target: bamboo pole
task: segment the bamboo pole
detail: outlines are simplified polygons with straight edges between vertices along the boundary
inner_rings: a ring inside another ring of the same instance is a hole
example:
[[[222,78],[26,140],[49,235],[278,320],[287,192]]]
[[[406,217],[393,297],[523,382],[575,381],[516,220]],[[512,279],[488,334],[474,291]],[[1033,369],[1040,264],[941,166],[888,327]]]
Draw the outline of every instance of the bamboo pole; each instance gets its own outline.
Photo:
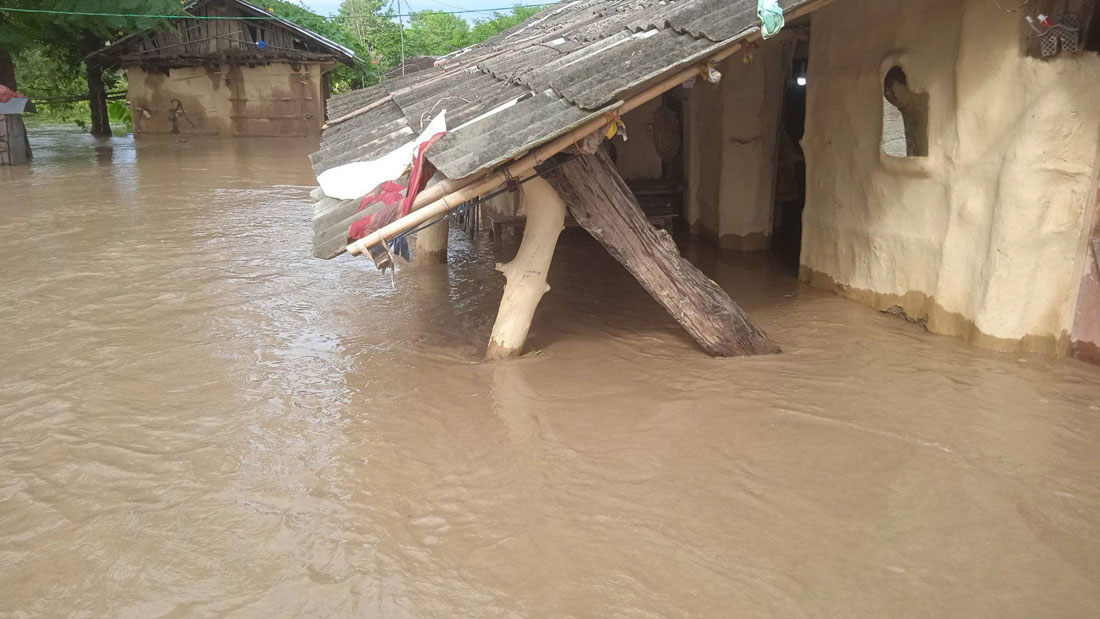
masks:
[[[410,213],[348,246],[347,251],[353,255],[364,253],[367,249],[436,218],[468,201],[497,188],[509,179],[526,174],[584,137],[607,126],[608,120],[602,117],[594,119],[540,147],[492,174],[480,174],[456,181],[452,188],[445,183],[438,184],[439,191],[423,192],[415,200]],[[683,70],[632,96],[617,105],[609,106],[603,115],[620,116],[639,107],[697,75],[706,75],[707,65],[721,62],[760,38],[762,33],[758,30]],[[816,0],[803,5],[786,14],[787,19],[796,19],[830,4],[834,0]]]

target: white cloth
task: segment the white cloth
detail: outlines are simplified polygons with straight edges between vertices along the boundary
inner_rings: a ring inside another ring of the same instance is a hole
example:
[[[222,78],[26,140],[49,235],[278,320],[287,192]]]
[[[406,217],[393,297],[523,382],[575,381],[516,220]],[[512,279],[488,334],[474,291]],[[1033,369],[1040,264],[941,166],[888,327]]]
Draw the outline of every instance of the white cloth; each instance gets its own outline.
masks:
[[[356,162],[332,168],[321,173],[317,178],[319,185],[326,196],[341,200],[351,200],[358,199],[372,191],[382,183],[399,179],[412,164],[420,145],[438,133],[446,131],[445,109],[435,117],[417,138],[374,160],[363,162]]]

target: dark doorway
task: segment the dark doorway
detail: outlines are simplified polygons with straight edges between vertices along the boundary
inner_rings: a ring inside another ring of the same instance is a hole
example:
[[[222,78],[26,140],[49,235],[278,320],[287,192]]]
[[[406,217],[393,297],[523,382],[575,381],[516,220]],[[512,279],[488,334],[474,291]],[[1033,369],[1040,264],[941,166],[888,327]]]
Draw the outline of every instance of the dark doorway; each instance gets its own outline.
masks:
[[[798,270],[801,247],[802,217],[806,194],[806,166],[800,142],[804,134],[807,107],[808,65],[808,42],[800,39],[796,45],[791,69],[784,93],[777,146],[775,196],[772,236],[772,249],[784,264]]]

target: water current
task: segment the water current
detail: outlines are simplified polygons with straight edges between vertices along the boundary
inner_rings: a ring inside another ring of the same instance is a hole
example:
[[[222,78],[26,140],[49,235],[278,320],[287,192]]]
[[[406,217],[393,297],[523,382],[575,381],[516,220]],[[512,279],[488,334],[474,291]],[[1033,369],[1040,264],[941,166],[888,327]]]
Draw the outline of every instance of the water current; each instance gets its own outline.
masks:
[[[36,130],[34,164],[0,173],[0,617],[237,617],[1091,617],[1100,613],[1100,369],[1073,361],[984,351],[802,284],[768,256],[688,251],[786,351],[779,356],[726,360],[709,359],[614,261],[579,229],[564,233],[524,359],[480,363],[503,283],[492,264],[514,252],[515,242],[470,241],[455,232],[449,266],[398,269],[395,288],[364,259],[311,259],[308,142],[272,140],[95,140],[73,132]]]

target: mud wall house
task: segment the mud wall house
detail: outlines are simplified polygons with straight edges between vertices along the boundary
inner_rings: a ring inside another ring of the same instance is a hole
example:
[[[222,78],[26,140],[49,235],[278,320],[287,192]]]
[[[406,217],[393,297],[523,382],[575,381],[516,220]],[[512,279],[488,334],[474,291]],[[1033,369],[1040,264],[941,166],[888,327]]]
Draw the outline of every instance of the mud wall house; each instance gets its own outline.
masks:
[[[1094,51],[1068,50],[1043,58],[1037,36],[1022,17],[1044,14],[1079,24],[1080,47],[1094,45],[1093,2],[1039,2],[1016,14],[985,0],[848,0],[826,7],[813,17],[809,63],[809,99],[806,134],[807,194],[801,257],[801,278],[886,311],[891,309],[926,322],[930,331],[956,336],[985,347],[1065,355],[1076,323],[1097,321],[1100,303],[1076,312],[1083,276],[1095,260],[1088,242],[1095,211],[1100,113],[1093,90],[1100,76],[1100,59]],[[904,75],[914,122],[898,123],[893,104],[882,97],[892,75]],[[888,148],[892,121],[895,129],[918,139],[918,151]]]
[[[298,25],[276,17],[261,8],[241,0],[200,0],[185,7],[196,19],[175,19],[162,27],[133,34],[92,55],[91,60],[124,67],[128,81],[128,95],[136,135],[172,134],[226,136],[319,136],[325,116],[325,104],[329,91],[327,73],[339,63],[355,63],[354,52]]]
[[[1100,169],[1100,111],[1094,92],[1100,73],[1094,1],[1086,0],[1035,0],[1020,9],[990,0],[837,0],[780,2],[788,21],[779,34],[762,40],[755,0],[579,0],[560,4],[486,43],[443,58],[436,67],[334,100],[345,120],[328,128],[313,162],[318,174],[345,163],[371,160],[416,135],[425,120],[446,106],[450,134],[431,149],[428,158],[455,187],[514,166],[583,129],[600,136],[623,120],[629,140],[617,135],[603,144],[643,210],[655,202],[677,211],[678,228],[731,251],[775,251],[788,259],[801,280],[986,348],[1100,359],[1100,265],[1096,258],[1097,176]],[[314,253],[329,258],[346,247],[350,203],[317,191]],[[524,215],[537,205],[505,195],[488,208]]]

